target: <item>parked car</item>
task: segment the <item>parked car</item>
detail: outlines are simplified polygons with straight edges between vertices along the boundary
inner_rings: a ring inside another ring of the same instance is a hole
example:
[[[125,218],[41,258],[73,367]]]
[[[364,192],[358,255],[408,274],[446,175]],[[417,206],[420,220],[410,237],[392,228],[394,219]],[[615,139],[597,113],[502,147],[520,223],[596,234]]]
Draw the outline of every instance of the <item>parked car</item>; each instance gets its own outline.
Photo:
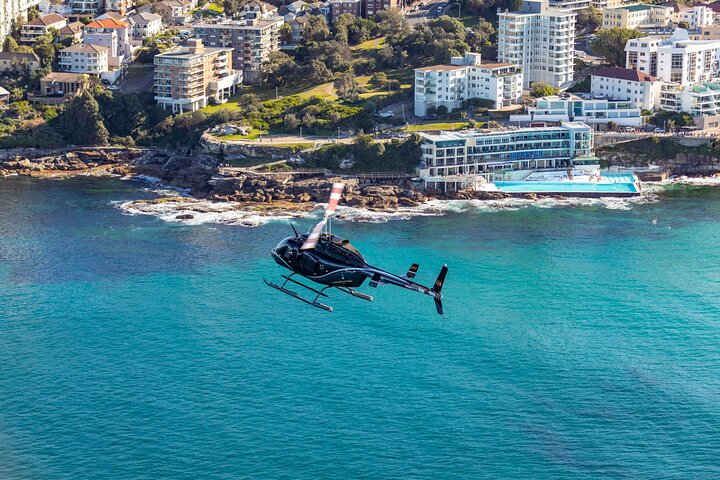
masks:
[[[630,126],[624,126],[626,127],[622,127],[621,131],[624,132],[634,132],[635,130],[636,129]]]
[[[661,128],[655,128],[653,131],[653,133],[665,133],[665,130]]]

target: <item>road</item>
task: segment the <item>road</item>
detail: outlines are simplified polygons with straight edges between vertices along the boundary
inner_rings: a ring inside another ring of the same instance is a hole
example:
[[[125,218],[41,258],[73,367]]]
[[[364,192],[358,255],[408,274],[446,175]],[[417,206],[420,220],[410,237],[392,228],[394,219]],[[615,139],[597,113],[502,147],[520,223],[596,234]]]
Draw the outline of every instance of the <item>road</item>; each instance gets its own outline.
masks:
[[[134,63],[128,68],[128,73],[123,81],[120,85],[120,90],[126,93],[134,93],[136,94],[148,92],[152,89],[154,80],[154,68],[152,64],[140,64]]]
[[[405,15],[408,22],[411,26],[423,23],[436,18],[444,14],[448,6],[447,1],[441,0],[433,0],[427,2],[425,6],[417,10],[408,9]]]

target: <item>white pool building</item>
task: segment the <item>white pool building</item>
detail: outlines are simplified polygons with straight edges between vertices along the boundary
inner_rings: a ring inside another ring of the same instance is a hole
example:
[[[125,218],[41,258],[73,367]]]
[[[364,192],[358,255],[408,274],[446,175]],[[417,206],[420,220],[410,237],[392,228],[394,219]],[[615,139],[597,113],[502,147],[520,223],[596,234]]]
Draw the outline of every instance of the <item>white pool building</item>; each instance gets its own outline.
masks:
[[[496,180],[521,180],[536,171],[575,168],[597,169],[599,161],[593,154],[593,129],[582,122],[562,122],[560,126],[520,128],[511,128],[499,130],[471,130],[459,132],[441,132],[437,134],[421,133],[422,160],[418,168],[418,174],[426,187],[444,191],[455,191],[463,189],[480,190],[483,185]]]

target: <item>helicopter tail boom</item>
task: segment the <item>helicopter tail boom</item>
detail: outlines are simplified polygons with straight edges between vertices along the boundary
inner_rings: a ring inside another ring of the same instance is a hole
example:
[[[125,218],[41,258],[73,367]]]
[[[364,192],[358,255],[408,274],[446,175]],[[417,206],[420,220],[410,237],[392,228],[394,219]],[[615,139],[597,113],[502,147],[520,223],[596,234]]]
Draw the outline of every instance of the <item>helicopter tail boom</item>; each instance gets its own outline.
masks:
[[[444,315],[444,311],[442,303],[442,289],[448,270],[447,266],[444,264],[435,282],[432,287],[428,287],[415,282],[411,280],[406,276],[400,276],[372,267],[368,274],[371,280],[369,286],[374,287],[386,284],[394,285],[428,295],[433,297],[438,314]]]

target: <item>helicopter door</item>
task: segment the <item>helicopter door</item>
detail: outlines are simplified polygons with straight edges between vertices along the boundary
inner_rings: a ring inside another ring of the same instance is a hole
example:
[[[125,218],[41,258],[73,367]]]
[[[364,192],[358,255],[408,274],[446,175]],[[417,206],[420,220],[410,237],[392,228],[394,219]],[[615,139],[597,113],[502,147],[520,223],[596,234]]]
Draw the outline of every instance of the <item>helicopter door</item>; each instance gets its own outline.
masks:
[[[308,274],[315,274],[318,264],[315,258],[307,254],[303,254],[301,261],[303,268]]]

